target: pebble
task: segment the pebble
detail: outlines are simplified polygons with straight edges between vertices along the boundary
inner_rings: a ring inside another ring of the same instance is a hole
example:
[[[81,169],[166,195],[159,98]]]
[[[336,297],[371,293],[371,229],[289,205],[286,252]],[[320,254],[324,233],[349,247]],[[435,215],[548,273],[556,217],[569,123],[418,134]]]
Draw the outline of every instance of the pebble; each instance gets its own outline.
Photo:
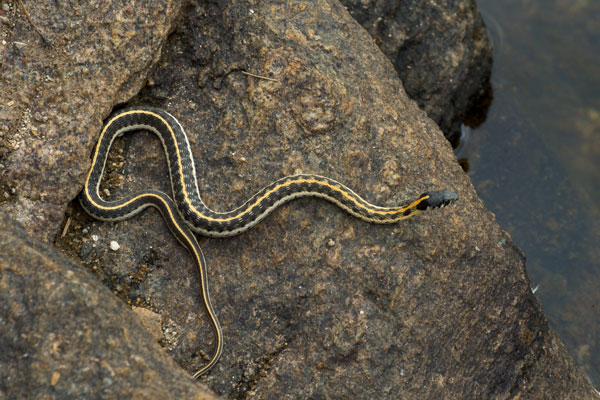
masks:
[[[2,6],[2,10],[5,11],[9,11],[10,9],[10,7],[8,3],[3,3]]]
[[[98,241],[99,238],[98,235],[92,235],[92,240],[94,241]]]
[[[114,240],[110,242],[110,246],[111,250],[115,251],[119,250],[120,246],[117,241],[114,241]]]

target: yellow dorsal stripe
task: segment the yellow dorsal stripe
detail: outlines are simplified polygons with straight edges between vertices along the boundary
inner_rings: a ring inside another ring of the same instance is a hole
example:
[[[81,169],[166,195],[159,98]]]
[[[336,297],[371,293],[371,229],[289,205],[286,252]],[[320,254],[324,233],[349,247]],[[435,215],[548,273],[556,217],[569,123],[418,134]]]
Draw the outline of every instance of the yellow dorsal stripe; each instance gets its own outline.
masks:
[[[384,216],[389,215],[395,215],[403,213],[407,210],[415,207],[423,201],[429,198],[429,196],[423,196],[405,207],[381,210],[363,200],[367,205],[363,204],[357,199],[358,195],[351,194],[345,190],[324,180],[301,178],[284,182],[271,189],[258,198],[243,211],[233,216],[220,218],[211,217],[204,214],[194,206],[191,201],[184,180],[183,167],[181,159],[179,146],[176,135],[171,125],[160,115],[149,110],[141,110],[137,109],[122,113],[112,118],[106,125],[102,132],[92,162],[92,166],[96,163],[100,145],[103,137],[110,126],[117,119],[132,114],[146,114],[151,115],[161,121],[168,130],[174,143],[177,155],[177,167],[179,171],[181,189],[183,193],[186,204],[191,210],[195,214],[200,218],[212,222],[227,222],[241,218],[252,210],[273,193],[293,184],[312,183],[324,186],[337,192],[363,210],[368,213]],[[127,206],[143,196],[143,194],[134,197],[125,202],[112,206],[107,206],[98,204],[92,201],[92,197],[88,196],[95,206],[101,209],[110,211]],[[91,168],[85,184],[85,189],[89,194],[89,189],[88,185],[91,172]],[[219,212],[212,211],[218,215]]]

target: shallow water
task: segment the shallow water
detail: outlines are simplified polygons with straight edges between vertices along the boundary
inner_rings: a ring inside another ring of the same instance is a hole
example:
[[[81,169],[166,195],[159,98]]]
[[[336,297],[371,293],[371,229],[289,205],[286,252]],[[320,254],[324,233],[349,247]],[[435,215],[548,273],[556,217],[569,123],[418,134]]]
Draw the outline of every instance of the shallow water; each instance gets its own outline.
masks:
[[[473,129],[465,128],[463,140],[456,156],[468,159],[470,176],[479,194],[497,217],[499,223],[527,254],[527,271],[551,325],[595,386],[600,387],[600,24],[600,0],[477,0],[494,46],[494,66],[492,78],[494,98],[486,120],[481,126]]]

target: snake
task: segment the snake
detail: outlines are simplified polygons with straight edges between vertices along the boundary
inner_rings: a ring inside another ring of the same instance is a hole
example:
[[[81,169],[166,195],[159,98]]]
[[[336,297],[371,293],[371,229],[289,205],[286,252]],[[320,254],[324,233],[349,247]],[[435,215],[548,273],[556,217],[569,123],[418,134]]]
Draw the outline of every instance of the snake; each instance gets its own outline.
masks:
[[[330,178],[311,174],[300,174],[283,177],[262,188],[241,205],[233,210],[223,212],[212,210],[202,201],[198,187],[195,163],[187,135],[178,120],[165,110],[152,107],[133,107],[123,109],[113,114],[103,126],[92,156],[91,165],[82,190],[78,197],[82,207],[91,217],[103,221],[119,221],[133,217],[148,207],[155,207],[162,215],[170,231],[191,255],[198,271],[201,288],[202,301],[207,312],[216,338],[215,350],[209,362],[192,375],[195,379],[209,371],[220,359],[223,348],[223,333],[210,299],[206,261],[194,233],[212,237],[227,237],[240,234],[253,227],[279,206],[296,198],[312,196],[328,200],[351,215],[370,223],[387,224],[410,218],[425,210],[443,207],[456,201],[459,195],[447,189],[427,192],[398,206],[384,207],[371,204],[342,183]],[[167,160],[172,192],[172,197],[161,191],[150,189],[131,194],[117,200],[107,200],[102,198],[99,190],[109,152],[115,139],[129,131],[147,130],[155,134],[162,143]]]

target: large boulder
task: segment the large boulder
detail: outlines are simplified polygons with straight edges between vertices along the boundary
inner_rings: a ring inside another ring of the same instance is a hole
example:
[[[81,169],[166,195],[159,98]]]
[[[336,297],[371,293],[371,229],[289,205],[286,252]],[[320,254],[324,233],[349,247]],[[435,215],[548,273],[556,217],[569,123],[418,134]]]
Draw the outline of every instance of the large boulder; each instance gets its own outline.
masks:
[[[457,144],[462,123],[476,124],[485,119],[486,103],[491,95],[490,79],[492,64],[492,51],[483,20],[478,12],[475,0],[445,0],[425,2],[418,0],[342,0],[349,12],[370,34],[383,52],[392,62],[409,97],[417,102],[438,125],[453,144]]]
[[[377,226],[353,219],[329,204],[312,199],[299,200],[284,206],[252,230],[232,239],[200,239],[208,262],[211,294],[226,337],[222,361],[201,380],[223,397],[274,398],[336,397],[341,398],[561,398],[593,398],[594,391],[552,333],[528,284],[523,256],[480,201],[436,124],[407,96],[393,66],[340,3],[333,1],[199,3],[187,2],[177,21],[179,6],[167,3],[127,5],[118,3],[86,10],[81,32],[96,21],[105,21],[106,37],[122,41],[118,58],[110,52],[81,50],[65,58],[58,45],[46,48],[34,29],[14,30],[14,40],[36,47],[55,65],[52,77],[68,77],[71,66],[133,65],[105,75],[110,83],[85,93],[98,99],[93,110],[81,97],[47,96],[43,80],[38,81],[37,110],[52,110],[79,118],[63,129],[67,118],[25,118],[27,107],[9,108],[9,125],[1,128],[3,159],[20,160],[21,165],[6,163],[2,184],[7,194],[0,208],[23,222],[28,232],[46,240],[59,230],[60,209],[80,190],[89,161],[88,155],[111,105],[120,102],[148,83],[130,103],[160,106],[177,116],[189,134],[196,161],[199,188],[209,206],[222,210],[235,207],[271,180],[297,172],[312,172],[339,179],[376,204],[393,204],[429,189],[448,188],[460,194],[460,201],[451,207],[426,213],[395,226]],[[93,222],[75,203],[68,210],[68,227],[54,239],[56,246],[94,272],[122,302],[151,310],[160,342],[177,363],[191,373],[204,365],[215,341],[199,296],[200,287],[192,261],[152,209],[128,223]],[[151,186],[169,192],[168,171],[160,142],[148,134],[135,134],[118,140],[108,162],[108,176],[101,193],[113,199]],[[52,43],[78,43],[81,37],[35,18],[48,9],[29,7],[32,19]],[[29,71],[22,54],[14,50],[6,58],[13,71]],[[138,28],[122,33],[121,21],[157,28],[136,41]],[[33,145],[30,158],[10,140],[15,131]],[[98,85],[95,74],[76,75],[81,86]],[[32,173],[36,168],[60,179],[47,184]],[[62,152],[42,158],[44,142]],[[70,14],[48,19],[68,25],[75,18]],[[20,80],[6,82],[12,93],[18,93]],[[34,142],[46,130],[57,133]],[[58,382],[72,382],[63,373]],[[39,163],[48,157],[56,163]]]
[[[15,221],[4,216],[0,218],[0,397],[6,399],[52,398],[60,399],[92,398],[147,399],[186,399],[209,400],[218,398],[192,380],[161,348],[151,333],[143,327],[139,317],[120,301],[85,268],[67,259],[55,249],[27,235]]]

